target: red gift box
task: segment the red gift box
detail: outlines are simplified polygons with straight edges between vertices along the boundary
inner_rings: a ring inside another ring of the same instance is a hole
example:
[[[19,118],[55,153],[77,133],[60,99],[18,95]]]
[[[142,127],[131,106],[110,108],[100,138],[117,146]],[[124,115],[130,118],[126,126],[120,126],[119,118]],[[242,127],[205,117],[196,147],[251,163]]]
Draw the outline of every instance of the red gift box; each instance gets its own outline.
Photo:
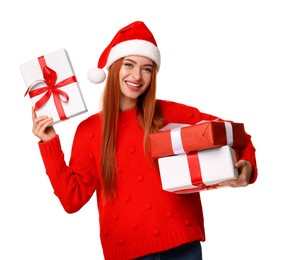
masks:
[[[193,152],[221,146],[228,145],[234,148],[243,148],[246,144],[246,137],[243,123],[224,122],[212,121],[205,122],[194,125],[182,125],[169,129],[169,125],[156,133],[153,133],[149,135],[151,155],[156,158],[178,154]]]

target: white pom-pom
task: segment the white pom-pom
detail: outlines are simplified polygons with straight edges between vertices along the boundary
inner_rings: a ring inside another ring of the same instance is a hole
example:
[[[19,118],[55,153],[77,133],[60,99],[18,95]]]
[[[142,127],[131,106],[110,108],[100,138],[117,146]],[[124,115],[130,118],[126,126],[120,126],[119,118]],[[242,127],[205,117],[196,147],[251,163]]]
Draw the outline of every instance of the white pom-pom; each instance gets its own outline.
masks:
[[[88,76],[89,81],[90,81],[95,84],[97,84],[101,83],[105,80],[106,76],[105,72],[101,69],[95,68],[91,68],[88,72],[87,76]]]

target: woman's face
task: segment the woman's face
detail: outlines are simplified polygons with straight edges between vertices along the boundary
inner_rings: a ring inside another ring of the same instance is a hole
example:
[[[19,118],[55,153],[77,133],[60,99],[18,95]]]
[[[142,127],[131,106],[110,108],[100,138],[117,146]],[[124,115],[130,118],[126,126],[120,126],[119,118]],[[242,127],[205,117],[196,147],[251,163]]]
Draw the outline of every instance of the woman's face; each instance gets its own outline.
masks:
[[[127,56],[123,59],[123,63],[119,72],[119,79],[121,94],[120,102],[121,110],[129,109],[136,106],[138,97],[147,89],[150,84],[152,76],[153,66],[153,61],[147,57],[139,56]]]

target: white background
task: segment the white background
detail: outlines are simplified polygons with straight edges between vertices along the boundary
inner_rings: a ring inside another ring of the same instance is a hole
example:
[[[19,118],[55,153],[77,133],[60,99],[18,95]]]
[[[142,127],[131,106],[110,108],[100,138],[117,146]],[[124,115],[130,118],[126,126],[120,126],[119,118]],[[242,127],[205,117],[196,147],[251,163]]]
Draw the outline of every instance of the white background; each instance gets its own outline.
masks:
[[[56,129],[60,136],[66,159],[68,162],[74,131],[81,120],[98,111],[103,85],[92,85],[87,79],[87,69],[96,66],[100,54],[119,29],[136,20],[143,20],[154,34],[162,54],[162,64],[158,77],[158,98],[173,100],[197,107],[202,111],[239,122],[243,122],[255,145],[259,174],[257,182],[249,187],[236,189],[229,188],[201,193],[204,208],[207,240],[202,244],[204,260],[281,259],[280,246],[280,182],[280,124],[281,42],[281,8],[278,0],[194,1],[153,1],[149,0],[133,1],[99,1],[17,0],[0,2],[1,45],[0,54],[1,92],[0,96],[1,122],[0,237],[0,259],[7,260],[27,259],[31,260],[68,259],[99,260],[103,258],[99,237],[98,215],[95,196],[78,212],[70,215],[64,212],[46,176],[37,145],[37,138],[32,135],[31,104],[29,97],[24,98],[25,86],[17,65],[64,47],[68,52],[90,112],[57,125]]]

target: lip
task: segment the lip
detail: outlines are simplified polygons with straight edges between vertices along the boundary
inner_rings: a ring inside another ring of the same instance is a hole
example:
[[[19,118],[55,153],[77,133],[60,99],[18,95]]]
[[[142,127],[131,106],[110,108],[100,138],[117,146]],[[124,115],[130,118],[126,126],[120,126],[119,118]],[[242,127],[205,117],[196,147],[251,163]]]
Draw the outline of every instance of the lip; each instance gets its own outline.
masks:
[[[126,85],[128,88],[129,89],[132,91],[137,92],[141,89],[142,85],[138,83],[136,83],[129,81],[125,81]]]

